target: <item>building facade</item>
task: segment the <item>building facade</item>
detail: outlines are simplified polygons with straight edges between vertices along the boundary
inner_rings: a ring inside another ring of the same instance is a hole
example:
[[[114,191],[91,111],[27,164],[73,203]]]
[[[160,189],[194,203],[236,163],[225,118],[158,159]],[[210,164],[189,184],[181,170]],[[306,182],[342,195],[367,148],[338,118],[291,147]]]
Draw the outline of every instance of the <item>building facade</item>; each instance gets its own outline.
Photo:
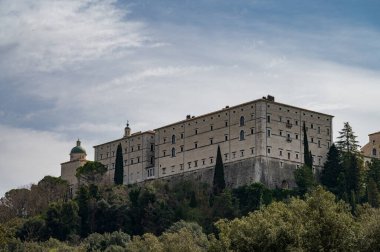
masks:
[[[364,157],[365,161],[369,161],[373,158],[375,158],[380,159],[380,131],[370,134],[369,135],[369,142],[365,145],[362,147],[361,151]]]
[[[86,151],[81,145],[81,143],[79,139],[78,139],[75,147],[72,148],[70,154],[70,161],[62,163],[61,166],[61,178],[69,182],[70,190],[71,194],[72,194],[77,190],[78,184],[78,180],[76,176],[76,169],[82,166],[88,162],[89,161],[85,158],[87,157]]]
[[[152,179],[177,179],[181,177],[191,177],[211,184],[217,153],[217,147],[220,146],[225,167],[226,184],[233,187],[255,182],[260,182],[270,187],[295,187],[293,172],[304,163],[303,156],[303,122],[306,126],[309,146],[313,156],[314,172],[319,172],[324,163],[333,138],[332,122],[333,116],[276,102],[273,96],[268,96],[263,98],[231,107],[227,106],[223,109],[199,116],[188,116],[183,120],[158,128],[153,131],[131,133],[131,129],[127,126],[122,138],[95,146],[95,155],[94,160],[100,162],[106,166],[108,170],[105,179],[109,184],[113,182],[117,145],[122,144],[124,167],[124,184],[138,183]]]
[[[94,146],[95,152],[95,156],[94,160],[99,162],[105,165],[108,171],[105,178],[105,183],[113,183],[114,179],[115,163],[117,147],[120,143],[123,151],[124,173],[124,184],[131,184],[141,182],[154,176],[148,172],[154,167],[155,161],[154,155],[155,139],[155,133],[152,131],[131,133],[129,125],[125,129],[124,135],[122,138],[109,142]]]
[[[254,182],[261,182],[271,187],[295,186],[293,175],[295,169],[303,164],[303,139],[302,126],[304,122],[307,128],[309,146],[313,156],[314,167],[316,172],[320,171],[332,142],[332,116],[275,102],[274,97],[269,96],[265,98],[231,107],[225,108],[211,113],[195,117],[188,116],[185,120],[155,129],[156,140],[155,155],[155,177],[160,178],[196,172],[201,175],[203,180],[208,181],[212,180],[212,172],[215,162],[218,144],[220,146],[226,173],[226,182],[232,186],[237,186]]]

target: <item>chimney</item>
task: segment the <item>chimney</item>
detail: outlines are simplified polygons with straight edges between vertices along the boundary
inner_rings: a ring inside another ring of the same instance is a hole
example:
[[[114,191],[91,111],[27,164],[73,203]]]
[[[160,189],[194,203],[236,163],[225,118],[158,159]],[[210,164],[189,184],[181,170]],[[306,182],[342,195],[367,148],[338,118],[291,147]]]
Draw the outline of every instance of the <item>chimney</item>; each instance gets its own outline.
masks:
[[[275,97],[270,95],[267,95],[267,100],[270,101],[274,102],[275,101]]]

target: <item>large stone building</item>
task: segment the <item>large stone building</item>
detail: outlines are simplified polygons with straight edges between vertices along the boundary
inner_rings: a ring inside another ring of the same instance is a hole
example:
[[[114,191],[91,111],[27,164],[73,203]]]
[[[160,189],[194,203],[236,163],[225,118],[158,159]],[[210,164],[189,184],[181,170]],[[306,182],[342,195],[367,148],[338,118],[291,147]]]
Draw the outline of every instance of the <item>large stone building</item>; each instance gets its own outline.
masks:
[[[120,143],[123,151],[124,173],[124,184],[131,184],[141,182],[153,176],[149,174],[149,170],[154,168],[155,160],[154,155],[155,135],[154,131],[138,132],[131,134],[131,130],[128,123],[122,138],[105,143],[95,146],[95,160],[105,165],[108,170],[105,180],[109,183],[113,183],[117,147]]]
[[[61,178],[69,182],[71,193],[72,195],[76,190],[78,185],[78,181],[76,176],[76,169],[79,167],[84,165],[88,161],[86,158],[87,155],[85,150],[81,145],[81,143],[79,139],[78,139],[75,147],[72,148],[70,154],[70,161],[62,163],[61,166]]]
[[[364,157],[365,161],[369,161],[373,158],[375,158],[380,159],[380,132],[374,132],[376,133],[369,134],[369,142],[365,145],[362,147],[361,151]]]
[[[306,123],[309,144],[313,157],[314,167],[317,173],[323,164],[332,140],[332,122],[333,116],[288,105],[275,102],[274,97],[268,96],[261,99],[231,107],[227,106],[223,109],[199,116],[187,116],[185,120],[174,123],[158,128],[153,131],[131,133],[128,124],[123,138],[95,146],[95,160],[104,164],[108,169],[107,178],[109,182],[113,182],[114,167],[117,145],[121,144],[123,149],[124,171],[124,183],[129,184],[141,182],[150,179],[174,179],[185,176],[191,176],[201,180],[211,182],[218,144],[220,146],[225,166],[225,171],[227,184],[234,186],[255,182],[261,182],[271,187],[295,186],[293,175],[294,170],[303,164],[303,143],[302,124]]]

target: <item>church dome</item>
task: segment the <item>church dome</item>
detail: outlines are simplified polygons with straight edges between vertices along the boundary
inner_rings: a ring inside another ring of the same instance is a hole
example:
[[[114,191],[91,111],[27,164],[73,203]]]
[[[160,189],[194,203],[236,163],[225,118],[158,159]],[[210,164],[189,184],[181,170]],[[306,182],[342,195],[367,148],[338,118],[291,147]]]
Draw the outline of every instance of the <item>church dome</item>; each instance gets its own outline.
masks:
[[[78,138],[77,144],[78,145],[73,148],[72,149],[70,153],[71,154],[86,154],[86,152],[84,148],[80,146],[81,142],[79,140]]]

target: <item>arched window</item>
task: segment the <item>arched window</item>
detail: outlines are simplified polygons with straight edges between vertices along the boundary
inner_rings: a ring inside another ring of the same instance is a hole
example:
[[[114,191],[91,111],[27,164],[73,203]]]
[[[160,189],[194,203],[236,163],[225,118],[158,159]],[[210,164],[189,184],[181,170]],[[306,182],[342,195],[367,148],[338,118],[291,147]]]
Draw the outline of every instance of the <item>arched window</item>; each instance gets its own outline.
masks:
[[[175,148],[172,148],[172,157],[175,157],[176,155],[176,153]]]
[[[176,140],[176,139],[175,135],[172,135],[172,144],[175,144]]]
[[[245,134],[243,130],[241,130],[240,133],[240,140],[244,140],[245,138]]]
[[[373,156],[376,156],[377,155],[377,151],[374,147],[372,151]]]
[[[241,116],[240,119],[240,126],[244,126],[245,122],[245,120],[244,116]]]

